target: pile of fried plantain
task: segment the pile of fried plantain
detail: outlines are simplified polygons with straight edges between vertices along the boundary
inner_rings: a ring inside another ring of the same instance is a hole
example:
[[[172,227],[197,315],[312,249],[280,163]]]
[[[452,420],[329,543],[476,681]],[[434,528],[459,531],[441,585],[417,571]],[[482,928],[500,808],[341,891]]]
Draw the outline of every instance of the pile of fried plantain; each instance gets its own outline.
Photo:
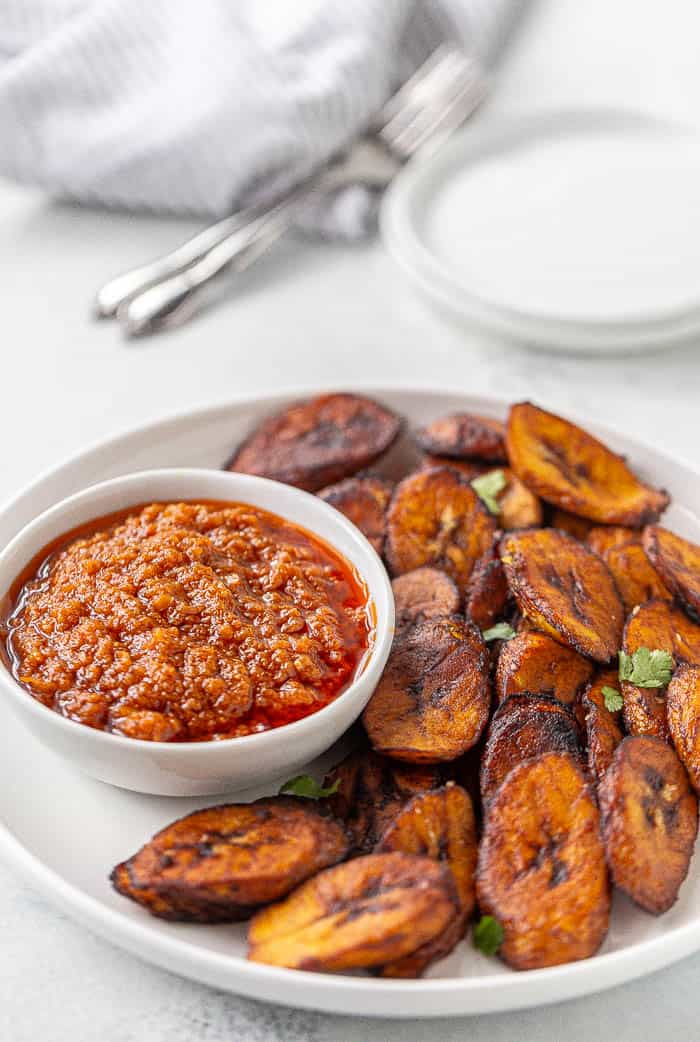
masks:
[[[326,775],[317,801],[286,797],[200,811],[169,826],[113,872],[114,887],[158,917],[218,923],[251,917],[249,958],[274,965],[321,971],[365,969],[384,977],[418,977],[468,935],[473,915],[493,916],[503,937],[497,954],[517,970],[556,965],[594,955],[606,935],[613,884],[656,916],[671,907],[687,873],[695,842],[700,786],[700,548],[657,524],[670,498],[637,478],[626,461],[578,426],[526,402],[511,407],[507,423],[467,413],[444,416],[399,440],[403,420],[381,404],[353,394],[335,394],[297,403],[269,418],[247,438],[229,465],[314,490],[354,522],[384,558],[395,591],[396,631],[389,661],[363,715],[364,739]]]

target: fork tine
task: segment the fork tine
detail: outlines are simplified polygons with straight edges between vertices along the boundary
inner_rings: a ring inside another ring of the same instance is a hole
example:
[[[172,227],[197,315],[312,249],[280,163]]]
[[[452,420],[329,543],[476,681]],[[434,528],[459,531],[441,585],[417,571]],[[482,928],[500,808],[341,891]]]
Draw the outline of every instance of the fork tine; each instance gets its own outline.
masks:
[[[405,132],[395,139],[392,146],[394,152],[408,159],[419,150],[423,150],[430,144],[436,148],[448,134],[459,128],[484,98],[486,90],[485,84],[478,77],[470,82],[466,82],[448,98],[444,99],[441,105],[433,107],[423,120],[406,128]]]
[[[374,122],[372,129],[380,128],[393,119],[403,110],[413,97],[416,90],[421,88],[438,67],[442,67],[446,59],[455,50],[450,45],[442,44],[435,49],[418,69],[388,98]]]
[[[377,125],[377,131],[388,139],[398,135],[403,127],[421,116],[427,106],[446,91],[450,91],[455,78],[464,62],[451,47],[440,46],[419,70],[387,104],[380,113],[381,120]]]
[[[432,80],[439,85],[434,89],[423,89],[418,97],[414,94],[399,114],[382,128],[379,134],[391,150],[403,159],[408,158],[432,139],[437,140],[458,127],[481,101],[486,91],[485,75],[478,62],[463,55],[453,55],[440,80]]]

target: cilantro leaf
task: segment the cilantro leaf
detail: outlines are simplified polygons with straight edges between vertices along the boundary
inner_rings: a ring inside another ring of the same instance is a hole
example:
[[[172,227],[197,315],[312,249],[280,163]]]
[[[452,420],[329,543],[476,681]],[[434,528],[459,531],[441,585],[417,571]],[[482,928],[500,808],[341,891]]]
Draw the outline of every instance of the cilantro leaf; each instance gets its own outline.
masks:
[[[502,621],[482,631],[482,637],[487,642],[498,639],[509,640],[516,636],[516,632],[509,623]]]
[[[494,955],[502,943],[504,936],[504,932],[500,923],[493,917],[489,915],[484,915],[475,926],[473,932],[473,940],[474,946],[484,954],[489,956]]]
[[[651,650],[645,647],[641,647],[631,655],[623,651],[619,651],[619,680],[627,681],[638,687],[647,688],[656,688],[665,687],[670,682],[674,665],[672,656],[669,652],[659,649]]]
[[[300,797],[314,799],[318,799],[330,796],[337,792],[340,782],[339,778],[329,787],[324,787],[317,782],[314,778],[307,774],[302,774],[289,780],[282,785],[279,790],[279,795],[290,794]]]
[[[491,471],[476,478],[471,481],[471,486],[491,513],[497,516],[500,512],[500,507],[496,498],[498,494],[506,488],[507,482],[504,472],[500,469]]]
[[[602,687],[602,691],[605,707],[612,713],[617,712],[623,708],[623,700],[622,696],[618,690],[607,685]]]

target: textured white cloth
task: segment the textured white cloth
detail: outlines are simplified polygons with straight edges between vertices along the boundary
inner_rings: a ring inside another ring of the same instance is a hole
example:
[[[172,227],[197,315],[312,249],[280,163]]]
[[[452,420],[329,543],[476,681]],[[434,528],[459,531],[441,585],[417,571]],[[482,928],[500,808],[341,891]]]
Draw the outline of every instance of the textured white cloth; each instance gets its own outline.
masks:
[[[107,206],[217,216],[293,182],[348,141],[366,124],[394,87],[445,35],[445,17],[466,45],[488,62],[498,48],[511,17],[522,0],[0,0],[0,174],[45,188],[56,195]],[[352,195],[342,201],[352,211]]]

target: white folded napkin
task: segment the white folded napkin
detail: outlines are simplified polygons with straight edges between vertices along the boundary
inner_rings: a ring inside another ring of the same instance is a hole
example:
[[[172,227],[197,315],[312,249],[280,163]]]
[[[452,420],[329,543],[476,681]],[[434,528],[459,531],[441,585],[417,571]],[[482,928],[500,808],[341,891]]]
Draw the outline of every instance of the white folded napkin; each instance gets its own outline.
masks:
[[[395,86],[444,38],[447,21],[468,49],[489,63],[522,0],[203,0],[0,0],[0,173],[21,182],[43,186],[55,195],[112,207],[215,216],[291,184],[353,138],[371,118]],[[366,205],[360,194],[350,192],[337,202],[338,217],[355,227]]]

